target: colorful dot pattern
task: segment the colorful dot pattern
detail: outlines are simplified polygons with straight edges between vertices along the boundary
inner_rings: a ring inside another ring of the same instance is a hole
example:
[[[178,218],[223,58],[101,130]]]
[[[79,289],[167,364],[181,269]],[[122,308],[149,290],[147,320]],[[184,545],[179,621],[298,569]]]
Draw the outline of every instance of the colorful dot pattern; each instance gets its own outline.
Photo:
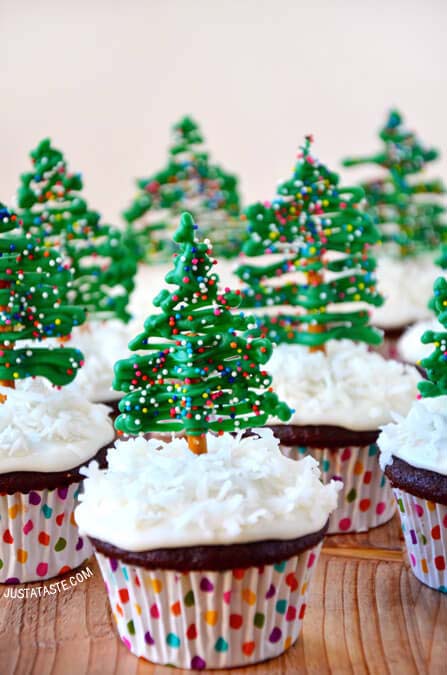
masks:
[[[393,517],[396,507],[391,487],[387,479],[381,471],[378,461],[378,448],[376,444],[367,446],[353,446],[330,450],[326,448],[318,449],[299,446],[281,446],[282,453],[293,459],[300,459],[309,454],[319,461],[322,481],[326,483],[333,479],[343,481],[343,488],[338,497],[338,506],[331,516],[328,533],[334,533],[363,532],[387,522]]]
[[[92,549],[89,542],[80,537],[73,513],[78,501],[79,484],[52,490],[32,491],[27,494],[0,495],[0,583],[15,584],[52,578],[76,568],[92,555]]]
[[[397,504],[411,568],[415,576],[423,583],[443,593],[447,593],[447,506],[436,503],[416,497],[395,487],[394,492]]]
[[[253,568],[228,570],[223,572],[180,572],[160,570],[150,571],[96,554],[105,582],[117,628],[123,642],[131,652],[152,662],[196,670],[208,668],[227,668],[252,664],[281,654],[296,641],[306,609],[306,600],[310,580],[316,566],[322,544],[279,564]]]

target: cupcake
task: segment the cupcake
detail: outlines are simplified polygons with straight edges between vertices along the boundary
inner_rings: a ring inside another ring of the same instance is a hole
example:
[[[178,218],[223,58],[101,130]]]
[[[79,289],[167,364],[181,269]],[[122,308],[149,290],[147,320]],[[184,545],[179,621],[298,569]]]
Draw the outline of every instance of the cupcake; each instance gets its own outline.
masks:
[[[6,400],[0,407],[0,583],[21,583],[46,579],[62,574],[83,564],[92,554],[92,548],[88,541],[80,536],[73,515],[74,509],[77,504],[82,480],[81,467],[93,458],[103,467],[107,448],[114,440],[115,434],[105,406],[88,402],[80,391],[73,388],[53,389],[40,378],[18,382],[16,389],[0,386],[0,396]]]
[[[429,318],[428,303],[433,283],[438,273],[435,264],[435,258],[439,247],[446,239],[445,207],[441,197],[447,190],[440,179],[427,180],[423,172],[428,163],[438,158],[439,154],[436,149],[424,146],[413,132],[405,129],[401,113],[392,109],[380,133],[382,147],[376,154],[363,157],[351,157],[343,161],[344,166],[371,165],[380,167],[380,175],[361,184],[366,194],[369,214],[380,229],[382,246],[379,250],[377,274],[379,290],[385,298],[385,304],[373,311],[372,319],[374,324],[384,330],[385,339],[380,349],[383,354],[392,358],[397,356],[397,341],[412,324]]]
[[[80,175],[69,172],[67,163],[61,151],[54,147],[49,139],[44,139],[31,154],[33,171],[22,175],[17,199],[24,229],[37,238],[42,245],[52,246],[58,250],[62,258],[72,268],[73,278],[67,298],[72,304],[82,306],[87,313],[88,321],[73,332],[73,344],[83,351],[85,359],[85,369],[79,378],[79,384],[92,402],[106,403],[115,406],[120,394],[111,390],[113,363],[127,351],[128,334],[126,328],[131,316],[128,310],[130,295],[133,290],[137,264],[125,235],[115,228],[103,222],[99,213],[89,208],[82,194],[83,183]]]
[[[380,425],[390,420],[390,409],[396,409],[405,414],[417,394],[416,384],[420,377],[416,370],[394,362],[388,363],[379,355],[368,351],[367,345],[379,345],[381,333],[371,326],[367,306],[381,306],[382,299],[376,288],[375,261],[370,249],[379,239],[378,231],[363,209],[364,194],[361,188],[341,187],[338,174],[331,171],[311,154],[312,138],[307,136],[298,157],[292,177],[279,185],[277,197],[271,202],[255,204],[247,208],[248,236],[243,252],[254,262],[242,264],[236,272],[245,285],[242,289],[242,307],[256,311],[258,330],[275,344],[272,359],[266,367],[273,379],[273,387],[294,410],[291,420],[284,423],[271,418],[268,423],[280,441],[283,452],[289,457],[297,459],[310,454],[319,461],[323,480],[335,479],[344,482],[338,508],[332,516],[329,533],[363,531],[386,522],[394,514],[395,504],[391,490],[379,467],[376,442]]]
[[[108,471],[99,470],[95,463],[86,470],[85,490],[75,514],[81,533],[87,534],[96,551],[119,634],[126,647],[136,655],[154,662],[195,670],[246,666],[279,655],[296,641],[306,609],[309,583],[316,566],[329,515],[336,505],[337,484],[321,485],[316,461],[308,457],[297,463],[283,456],[271,431],[262,428],[248,438],[207,435],[208,452],[199,456],[190,453],[186,439],[175,439],[170,442],[140,438],[116,442],[116,447],[108,452]]]
[[[423,398],[414,402],[407,416],[396,416],[394,422],[383,427],[378,443],[381,451],[380,458],[381,465],[391,482],[399,509],[403,532],[411,568],[416,577],[423,583],[437,590],[447,593],[447,454],[446,450],[447,428],[447,369],[445,357],[447,346],[447,311],[447,281],[440,277],[435,284],[434,307],[439,321],[443,327],[443,331],[427,331],[422,338],[424,343],[432,343],[435,347],[430,356],[422,360],[421,364],[427,373],[428,380],[418,385]]]
[[[72,276],[56,252],[50,248],[41,249],[32,236],[23,232],[16,216],[0,204],[0,535],[0,583],[17,583],[50,578],[80,565],[91,553],[91,548],[79,535],[73,517],[81,475],[79,469],[84,462],[98,455],[98,451],[113,440],[114,432],[105,407],[92,405],[66,387],[74,378],[83,360],[81,351],[62,345],[45,347],[45,340],[63,340],[73,328],[86,320],[82,308],[62,303],[69,293]],[[56,385],[59,389],[52,389],[48,383]],[[27,346],[18,346],[27,341]]]
[[[270,389],[271,379],[263,368],[271,353],[270,340],[250,336],[249,329],[254,320],[233,311],[240,299],[237,293],[219,290],[219,277],[213,273],[209,244],[196,240],[193,218],[185,213],[174,239],[181,247],[166,281],[174,289],[164,289],[153,301],[159,312],[146,318],[144,331],[130,343],[130,348],[142,352],[115,364],[115,388],[127,392],[119,405],[122,414],[115,421],[118,431],[140,437],[116,443],[108,454],[108,470],[100,470],[95,463],[86,469],[85,489],[75,516],[82,533],[88,536],[95,549],[122,641],[134,654],[158,663],[199,670],[252,664],[282,653],[296,640],[305,611],[308,585],[316,564],[330,512],[335,508],[339,484],[322,485],[316,463],[311,457],[296,463],[284,457],[271,430],[252,428],[276,414],[284,422],[291,412]],[[141,437],[147,432],[184,434],[169,441]],[[242,437],[242,429],[252,429],[249,437]]]
[[[310,454],[319,461],[323,481],[340,480],[344,484],[337,508],[331,518],[328,533],[363,532],[387,522],[395,514],[395,502],[388,482],[379,467],[377,441],[381,426],[392,420],[392,413],[406,415],[417,395],[417,383],[421,379],[416,369],[392,360],[386,360],[379,354],[368,350],[366,345],[334,340],[327,343],[325,352],[310,352],[303,346],[283,344],[277,346],[267,366],[275,391],[295,409],[290,421],[270,420],[269,425],[280,442],[283,452],[292,459],[299,459]]]

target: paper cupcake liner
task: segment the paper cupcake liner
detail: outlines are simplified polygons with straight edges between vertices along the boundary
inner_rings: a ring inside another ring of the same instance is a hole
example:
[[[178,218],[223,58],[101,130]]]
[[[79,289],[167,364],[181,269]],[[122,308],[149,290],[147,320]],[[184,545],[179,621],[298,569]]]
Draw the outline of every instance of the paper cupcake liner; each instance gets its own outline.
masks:
[[[196,670],[245,666],[277,656],[286,650],[296,641],[305,612],[308,586],[320,553],[321,544],[283,562],[272,565],[219,572],[197,571],[182,573],[169,570],[148,570],[96,553],[105,582],[117,628],[123,642],[132,653],[155,663]]]
[[[13,584],[48,579],[69,571],[79,566],[92,555],[92,548],[89,541],[80,537],[73,513],[77,503],[79,483],[51,490],[31,491],[27,494],[0,495],[0,583]]]
[[[328,534],[355,532],[363,532],[388,522],[394,515],[396,507],[391,487],[388,480],[382,472],[378,462],[378,448],[375,443],[367,446],[351,446],[333,450],[326,448],[319,449],[300,446],[289,446],[281,445],[281,451],[288,457],[294,459],[301,459],[308,454],[312,456],[320,463],[321,477],[324,484],[333,479],[343,481],[343,488],[339,495],[337,508],[330,517]]]
[[[447,506],[429,501],[412,495],[398,488],[394,488],[394,493],[396,498],[409,560],[413,574],[423,583],[443,593],[447,593]]]

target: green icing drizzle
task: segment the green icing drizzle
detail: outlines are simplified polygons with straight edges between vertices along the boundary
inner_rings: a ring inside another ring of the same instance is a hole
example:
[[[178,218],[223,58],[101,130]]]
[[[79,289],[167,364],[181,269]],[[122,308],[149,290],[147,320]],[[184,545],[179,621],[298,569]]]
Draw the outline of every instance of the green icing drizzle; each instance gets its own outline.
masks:
[[[174,267],[166,276],[166,284],[175,285],[175,290],[162,290],[153,302],[160,312],[145,319],[144,331],[129,343],[130,349],[146,352],[117,362],[115,366],[114,389],[127,392],[119,404],[121,412],[115,423],[118,430],[130,434],[152,431],[185,431],[188,436],[201,436],[209,430],[216,432],[231,431],[264,424],[270,415],[276,415],[285,422],[292,412],[273,392],[265,390],[271,385],[271,377],[259,367],[266,363],[273,349],[269,340],[255,337],[248,330],[253,327],[253,319],[231,311],[240,303],[240,294],[227,290],[222,294],[218,289],[219,277],[211,271],[214,263],[208,243],[196,240],[194,220],[190,214],[184,212],[174,239],[180,247],[180,253],[174,257]]]
[[[447,394],[447,280],[440,276],[435,282],[434,287],[434,295],[431,302],[431,306],[435,313],[439,322],[446,328],[446,331],[438,331],[428,330],[422,336],[421,341],[425,344],[433,343],[435,347],[434,351],[427,357],[421,360],[420,364],[426,371],[428,381],[422,381],[417,385],[423,397],[435,397]]]
[[[81,176],[69,173],[62,152],[52,147],[50,140],[45,138],[31,154],[34,171],[22,175],[17,198],[24,229],[38,238],[44,245],[58,249],[73,271],[74,278],[69,297],[71,303],[82,305],[93,319],[105,319],[116,318],[126,322],[131,318],[127,310],[130,294],[134,287],[134,278],[136,271],[136,262],[126,235],[114,227],[102,223],[98,212],[89,209],[80,192],[83,186]]]
[[[329,340],[347,338],[372,344],[381,343],[381,334],[369,324],[369,313],[364,309],[336,307],[348,303],[367,303],[378,307],[384,301],[376,291],[375,260],[370,254],[369,248],[378,242],[379,234],[371,220],[360,207],[364,194],[361,188],[339,187],[339,177],[310,154],[312,138],[308,136],[297,161],[293,176],[278,187],[279,196],[270,203],[257,203],[247,208],[248,238],[243,249],[247,256],[259,256],[276,254],[276,259],[268,264],[242,264],[235,272],[246,285],[242,292],[244,308],[270,308],[270,315],[259,315],[257,320],[262,332],[277,344],[285,342],[317,347]],[[305,282],[280,278],[287,274],[297,272],[305,273]]]
[[[85,319],[84,311],[79,307],[65,305],[63,300],[70,286],[72,276],[70,271],[53,249],[41,249],[33,237],[19,229],[22,222],[0,202],[0,380],[9,386],[14,386],[14,380],[33,376],[43,376],[59,387],[72,381],[83,360],[83,355],[79,350],[62,346],[53,348],[36,347],[16,348],[17,341],[26,339],[38,342],[50,337],[61,338],[68,336],[73,327],[83,323]]]
[[[172,142],[167,165],[163,169],[149,177],[137,181],[138,192],[133,202],[123,215],[128,225],[128,238],[134,242],[134,254],[149,261],[168,260],[175,250],[173,236],[181,213],[187,209],[199,221],[203,218],[200,228],[200,236],[213,238],[215,252],[225,257],[233,257],[239,253],[246,225],[241,217],[237,181],[236,177],[224,171],[221,167],[210,162],[208,153],[203,148],[203,137],[196,123],[189,117],[184,117],[172,128]]]
[[[447,241],[446,207],[435,197],[446,193],[446,188],[441,180],[416,180],[412,177],[423,171],[426,164],[438,158],[438,150],[424,147],[414,133],[405,129],[399,112],[392,110],[389,115],[385,125],[379,133],[384,147],[376,154],[364,157],[350,157],[343,161],[344,166],[371,164],[381,167],[384,171],[383,175],[362,184],[369,204],[369,212],[375,223],[379,225],[383,242],[392,253],[405,257],[436,249],[443,242]]]

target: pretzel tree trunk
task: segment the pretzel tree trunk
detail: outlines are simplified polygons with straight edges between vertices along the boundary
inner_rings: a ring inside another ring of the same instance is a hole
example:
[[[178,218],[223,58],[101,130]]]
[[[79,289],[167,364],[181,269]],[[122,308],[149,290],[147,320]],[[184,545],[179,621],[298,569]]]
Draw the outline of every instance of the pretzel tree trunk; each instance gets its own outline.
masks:
[[[306,278],[309,285],[318,285],[323,283],[324,279],[322,274],[313,270],[306,273]],[[310,333],[316,334],[324,332],[324,325],[316,323],[309,325],[308,329]],[[320,352],[326,353],[325,344],[310,346],[309,349],[310,352]]]
[[[189,448],[193,453],[199,455],[207,453],[207,441],[206,436],[207,435],[203,434],[199,436],[186,435],[187,440]]]

